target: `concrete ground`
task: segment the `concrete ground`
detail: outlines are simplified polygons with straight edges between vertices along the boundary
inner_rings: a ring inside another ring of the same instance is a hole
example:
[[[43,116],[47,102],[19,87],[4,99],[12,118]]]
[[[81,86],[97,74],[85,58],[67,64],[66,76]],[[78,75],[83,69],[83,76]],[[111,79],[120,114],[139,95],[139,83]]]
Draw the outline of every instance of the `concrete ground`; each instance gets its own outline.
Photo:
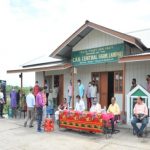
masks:
[[[57,127],[55,127],[55,131],[50,133],[38,133],[36,132],[36,128],[29,129],[28,127],[24,128],[23,125],[23,120],[13,119],[0,119],[0,150],[54,150],[111,150],[150,150],[150,132],[146,138],[136,138],[138,137],[132,135],[132,130],[128,129],[121,129],[120,133],[116,134],[106,140],[105,135],[101,134],[96,134],[82,133],[74,131],[61,129],[60,131]]]

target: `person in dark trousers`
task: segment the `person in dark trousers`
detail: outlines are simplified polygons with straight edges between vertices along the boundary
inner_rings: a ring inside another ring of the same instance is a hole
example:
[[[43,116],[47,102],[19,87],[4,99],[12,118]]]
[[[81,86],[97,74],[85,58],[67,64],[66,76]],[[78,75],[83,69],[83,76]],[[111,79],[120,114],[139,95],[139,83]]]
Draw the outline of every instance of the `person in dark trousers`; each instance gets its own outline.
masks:
[[[0,89],[0,118],[3,118],[3,111],[4,99],[4,95],[1,88]]]
[[[43,131],[41,129],[42,120],[43,112],[44,101],[42,93],[43,89],[41,86],[39,89],[38,95],[37,93],[36,98],[36,104],[37,118],[37,122],[38,126],[37,131],[39,132]]]
[[[44,83],[44,88],[46,91],[46,106],[48,106],[48,102],[49,92],[49,87],[47,83],[47,80],[45,80]]]

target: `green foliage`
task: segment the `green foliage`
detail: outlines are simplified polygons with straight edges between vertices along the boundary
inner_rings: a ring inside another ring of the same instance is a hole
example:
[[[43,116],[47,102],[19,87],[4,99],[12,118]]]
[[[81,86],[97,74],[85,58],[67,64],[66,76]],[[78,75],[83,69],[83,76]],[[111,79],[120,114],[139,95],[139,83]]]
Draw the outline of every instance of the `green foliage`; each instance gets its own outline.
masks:
[[[7,85],[6,88],[6,93],[9,94],[14,86],[15,90],[16,89],[17,92],[20,88],[21,87],[17,86]],[[28,94],[31,87],[23,87],[23,93],[25,93],[25,95]]]

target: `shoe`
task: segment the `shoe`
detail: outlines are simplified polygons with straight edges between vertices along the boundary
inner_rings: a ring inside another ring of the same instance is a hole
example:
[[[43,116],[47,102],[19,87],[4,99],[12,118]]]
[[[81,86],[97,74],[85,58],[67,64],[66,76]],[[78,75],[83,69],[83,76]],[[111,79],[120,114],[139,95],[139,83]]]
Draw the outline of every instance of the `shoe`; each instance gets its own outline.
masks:
[[[31,128],[35,126],[31,125],[28,127]]]
[[[36,131],[42,133],[44,131],[41,129],[39,129]]]
[[[138,135],[139,138],[143,137],[143,135],[144,134],[140,133]]]

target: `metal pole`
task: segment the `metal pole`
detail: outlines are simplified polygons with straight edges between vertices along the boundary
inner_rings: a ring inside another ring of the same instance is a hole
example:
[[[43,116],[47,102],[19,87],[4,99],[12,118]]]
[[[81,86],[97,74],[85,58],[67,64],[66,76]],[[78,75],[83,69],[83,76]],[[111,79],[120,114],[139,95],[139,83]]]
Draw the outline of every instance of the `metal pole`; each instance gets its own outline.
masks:
[[[21,86],[21,92],[22,94],[23,86],[23,73],[20,74]]]

